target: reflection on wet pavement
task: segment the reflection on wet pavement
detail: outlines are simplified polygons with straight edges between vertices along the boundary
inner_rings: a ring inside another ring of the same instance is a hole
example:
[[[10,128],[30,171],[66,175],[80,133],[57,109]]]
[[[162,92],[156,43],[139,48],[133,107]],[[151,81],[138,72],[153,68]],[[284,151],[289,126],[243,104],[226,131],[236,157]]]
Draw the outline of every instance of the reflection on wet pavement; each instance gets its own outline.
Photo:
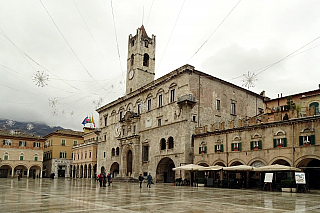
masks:
[[[0,179],[0,212],[95,212],[99,211],[114,212],[188,212],[192,213],[205,212],[257,212],[261,213],[268,212],[320,212],[320,194],[304,194],[273,192],[251,190],[233,189],[199,187],[175,186],[171,184],[158,184],[152,185],[152,188],[146,188],[146,183],[141,190],[138,183],[112,183],[112,187],[106,187],[100,188],[98,183],[92,180],[74,179],[23,179],[19,181],[16,179]]]

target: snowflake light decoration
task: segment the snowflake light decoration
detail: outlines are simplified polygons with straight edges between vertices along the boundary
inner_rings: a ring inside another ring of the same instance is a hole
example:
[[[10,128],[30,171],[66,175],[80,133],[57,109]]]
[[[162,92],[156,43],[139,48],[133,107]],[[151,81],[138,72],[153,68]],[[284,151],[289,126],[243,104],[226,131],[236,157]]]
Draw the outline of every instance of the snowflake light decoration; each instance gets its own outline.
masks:
[[[102,97],[101,98],[100,96],[98,100],[94,100],[93,103],[97,109],[98,108],[101,106],[102,102]]]
[[[59,114],[58,109],[54,108],[52,111],[52,115],[54,116],[58,116]]]
[[[10,134],[13,135],[15,134],[15,130],[10,130]]]
[[[47,82],[49,79],[49,75],[47,74],[43,71],[42,72],[38,71],[34,74],[33,79],[33,80],[38,87],[43,87],[47,85],[48,85]]]
[[[256,75],[257,77],[257,75],[253,73],[250,73],[248,70],[248,74],[245,74],[243,75],[245,79],[243,81],[243,85],[241,85],[249,89],[251,87],[255,87],[255,81],[257,81]]]
[[[34,128],[34,126],[33,125],[29,123],[28,125],[27,123],[27,130],[30,130]]]
[[[53,98],[49,99],[49,106],[53,108],[56,108],[59,102],[58,101],[56,98]]]
[[[6,124],[11,127],[16,123],[12,120],[10,119],[6,121]]]

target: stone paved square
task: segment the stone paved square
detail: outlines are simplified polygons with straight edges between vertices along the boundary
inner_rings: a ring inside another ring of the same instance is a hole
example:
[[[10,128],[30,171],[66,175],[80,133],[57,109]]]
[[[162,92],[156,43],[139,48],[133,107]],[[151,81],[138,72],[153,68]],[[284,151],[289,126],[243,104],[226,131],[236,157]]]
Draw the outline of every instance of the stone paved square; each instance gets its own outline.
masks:
[[[101,211],[108,212],[187,212],[191,213],[208,212],[258,212],[262,213],[267,212],[320,212],[320,194],[303,194],[275,192],[271,192],[252,190],[216,188],[199,187],[175,186],[171,184],[154,184],[150,189],[144,184],[141,190],[138,183],[123,183],[119,182],[113,183],[111,187],[104,187],[100,188],[98,183],[92,180],[80,179],[22,179],[19,181],[16,179],[0,179],[0,212],[97,212]]]

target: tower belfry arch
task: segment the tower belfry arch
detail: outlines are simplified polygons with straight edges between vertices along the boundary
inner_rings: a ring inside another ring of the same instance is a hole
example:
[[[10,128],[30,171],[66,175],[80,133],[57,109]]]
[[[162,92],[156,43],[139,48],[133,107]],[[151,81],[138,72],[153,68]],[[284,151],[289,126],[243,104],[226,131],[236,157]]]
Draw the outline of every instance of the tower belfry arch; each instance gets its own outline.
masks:
[[[138,28],[135,36],[129,35],[128,45],[127,68],[126,95],[136,90],[153,81],[154,81],[155,71],[155,51],[156,43],[154,34],[150,38],[147,34],[145,29],[143,25],[139,28]]]

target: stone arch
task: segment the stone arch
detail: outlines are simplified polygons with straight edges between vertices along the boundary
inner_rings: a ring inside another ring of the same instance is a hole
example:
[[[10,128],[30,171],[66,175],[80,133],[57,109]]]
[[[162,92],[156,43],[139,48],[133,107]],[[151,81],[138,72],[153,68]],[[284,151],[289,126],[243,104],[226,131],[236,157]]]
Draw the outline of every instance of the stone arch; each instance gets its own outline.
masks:
[[[103,165],[101,168],[101,173],[105,172],[105,167]]]
[[[177,83],[174,82],[170,84],[169,88],[172,88],[177,86]]]
[[[117,147],[116,150],[116,156],[119,156],[119,147]]]
[[[257,132],[255,132],[251,137],[251,139],[255,139],[263,137]]]
[[[126,107],[126,111],[133,111],[134,107],[132,102],[128,103],[128,105]]]
[[[315,131],[311,128],[308,127],[304,129],[300,132],[303,133],[311,133]]]
[[[164,93],[164,89],[162,88],[161,88],[157,91],[156,95],[158,95]]]
[[[319,160],[320,160],[320,157],[316,155],[304,155],[306,156],[302,156],[297,159],[296,159],[295,163],[296,167],[306,167],[309,162],[314,159]]]
[[[270,165],[278,164],[283,165],[291,166],[292,164],[289,158],[282,156],[278,156],[274,158],[270,161]]]
[[[258,158],[254,158],[249,161],[247,165],[253,166],[255,163],[256,162],[261,162],[260,166],[261,165],[263,164],[263,166],[264,166],[268,165],[266,161],[264,159],[260,158],[256,157]]]
[[[164,157],[158,162],[156,172],[156,181],[159,182],[167,183],[171,183],[175,181],[175,171],[171,170],[176,167],[175,166],[174,161],[169,157]]]
[[[149,93],[146,98],[146,100],[152,98],[153,97],[152,93]]]
[[[131,66],[135,65],[134,64],[134,54],[131,54],[131,58],[130,56],[131,62]],[[134,44],[134,40],[133,39],[132,44],[133,44]],[[133,45],[132,45],[132,46],[133,46]]]
[[[211,165],[213,166],[217,166],[215,165],[226,167],[226,162],[225,162],[221,160],[217,160]]]
[[[20,175],[20,177],[27,177],[27,173],[28,169],[27,165],[23,164],[17,164],[14,168],[14,174],[16,175]]]
[[[149,56],[146,52],[143,57],[143,66],[148,67],[149,67]]]
[[[308,156],[304,156],[299,159],[299,163],[296,166],[302,168],[306,175],[306,179],[308,184],[309,184],[309,188],[314,189],[320,189],[320,160],[318,156],[314,156],[310,155]]]
[[[171,135],[168,139],[168,149],[173,149],[174,147],[174,140],[172,136]]]
[[[205,166],[206,167],[210,166],[210,163],[206,161],[202,160],[200,161],[199,161],[195,164],[198,165]]]
[[[166,150],[166,141],[163,137],[160,141],[160,150]]]
[[[241,137],[239,136],[234,136],[233,139],[233,141],[241,141]]]
[[[114,110],[111,112],[111,116],[114,116],[116,114],[116,110]]]
[[[37,165],[31,165],[29,169],[28,167],[29,171],[29,177],[38,178],[42,175],[40,175],[41,170],[41,166]]]
[[[133,171],[133,160],[135,155],[134,150],[131,146],[132,145],[126,145],[123,149],[122,153],[123,165],[123,170],[124,168],[123,174],[126,176],[131,176],[131,175]],[[132,154],[129,154],[130,153]]]
[[[313,101],[313,102],[309,104],[309,108],[315,107],[314,108],[314,113],[313,111],[314,115],[317,115],[319,112],[319,103],[315,101]]]
[[[233,159],[233,160],[229,162],[229,166],[230,166],[245,165],[244,161],[243,161],[240,159]]]
[[[110,175],[111,173],[114,178],[118,176],[119,172],[119,163],[117,162],[115,162],[111,165],[110,170]]]
[[[286,135],[285,131],[284,131],[280,129],[273,135],[277,136],[281,136]]]
[[[6,178],[10,177],[10,173],[13,169],[12,165],[8,164],[9,163],[5,163],[1,165],[0,170],[1,168],[0,178]]]

